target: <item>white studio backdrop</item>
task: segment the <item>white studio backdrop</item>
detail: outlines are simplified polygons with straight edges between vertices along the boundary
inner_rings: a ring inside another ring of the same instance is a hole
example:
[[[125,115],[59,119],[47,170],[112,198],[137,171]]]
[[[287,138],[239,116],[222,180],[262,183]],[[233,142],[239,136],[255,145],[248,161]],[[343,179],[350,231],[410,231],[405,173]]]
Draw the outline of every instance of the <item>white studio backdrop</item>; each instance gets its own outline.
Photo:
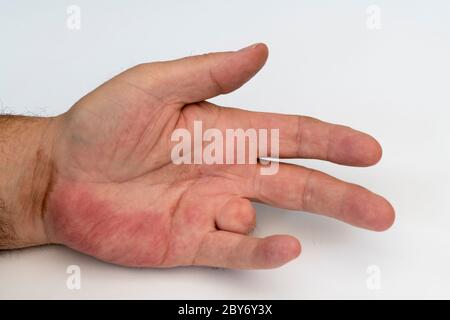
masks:
[[[142,62],[171,59],[206,52],[237,49],[255,42],[264,42],[271,48],[268,64],[252,81],[234,93],[214,99],[216,103],[255,110],[308,115],[332,122],[346,124],[375,135],[384,147],[384,158],[376,167],[364,169],[348,168],[310,160],[297,162],[325,171],[342,179],[361,184],[387,197],[397,210],[397,220],[393,228],[382,234],[357,229],[327,218],[257,205],[258,223],[256,234],[290,233],[301,240],[303,248],[301,257],[279,269],[263,271],[241,271],[206,268],[132,269],[110,265],[62,247],[50,246],[0,253],[0,298],[65,298],[211,299],[408,298],[450,298],[450,61],[450,0],[402,0],[202,1],[90,1],[84,0],[62,1],[0,0],[0,108],[2,112],[38,115],[56,115],[66,111],[82,96],[120,71]],[[71,285],[72,276],[80,271],[80,287]]]

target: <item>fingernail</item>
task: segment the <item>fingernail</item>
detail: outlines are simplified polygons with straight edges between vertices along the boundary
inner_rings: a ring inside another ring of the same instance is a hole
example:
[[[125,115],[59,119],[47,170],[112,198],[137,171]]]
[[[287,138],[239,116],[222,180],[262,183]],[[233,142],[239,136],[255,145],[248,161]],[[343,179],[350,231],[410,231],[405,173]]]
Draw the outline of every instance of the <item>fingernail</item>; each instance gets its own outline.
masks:
[[[242,52],[244,51],[253,49],[257,47],[260,43],[257,43],[253,44],[249,46],[243,48],[239,50],[238,51],[238,52]]]

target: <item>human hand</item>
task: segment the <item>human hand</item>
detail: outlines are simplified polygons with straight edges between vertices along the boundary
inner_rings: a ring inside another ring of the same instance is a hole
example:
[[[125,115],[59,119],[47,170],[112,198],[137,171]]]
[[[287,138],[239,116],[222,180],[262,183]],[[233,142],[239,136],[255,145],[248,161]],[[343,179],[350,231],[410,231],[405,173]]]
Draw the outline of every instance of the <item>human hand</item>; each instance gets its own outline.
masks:
[[[259,175],[260,164],[230,165],[176,165],[171,161],[172,133],[176,128],[186,128],[192,132],[194,120],[201,120],[204,128],[217,128],[222,131],[228,128],[280,128],[280,158],[314,158],[352,166],[368,166],[377,163],[381,157],[381,147],[372,137],[347,127],[330,124],[306,117],[250,112],[239,109],[220,107],[204,100],[233,91],[250,79],[265,63],[268,53],[266,45],[260,44],[236,52],[216,53],[166,62],[143,64],[130,69],[112,79],[81,99],[66,113],[54,119],[55,136],[51,151],[51,173],[50,188],[45,200],[43,221],[48,242],[62,244],[105,261],[129,266],[167,267],[183,265],[199,265],[251,269],[278,267],[298,256],[301,251],[299,241],[289,235],[277,235],[261,239],[248,235],[255,225],[255,212],[250,200],[259,201],[277,207],[323,214],[363,228],[380,231],[388,228],[394,221],[394,210],[386,200],[361,187],[340,181],[323,173],[295,165],[280,164],[278,173],[271,175]]]

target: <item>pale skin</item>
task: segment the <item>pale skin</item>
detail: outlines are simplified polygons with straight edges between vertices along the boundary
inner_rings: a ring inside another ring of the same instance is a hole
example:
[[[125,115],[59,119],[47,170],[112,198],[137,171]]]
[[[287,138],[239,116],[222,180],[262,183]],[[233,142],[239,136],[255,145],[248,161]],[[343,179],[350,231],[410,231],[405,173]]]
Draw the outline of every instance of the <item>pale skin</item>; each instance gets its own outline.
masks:
[[[297,239],[288,235],[275,235],[259,239],[250,234],[255,225],[255,211],[251,201],[263,202],[276,207],[322,214],[362,228],[378,231],[386,230],[394,222],[394,209],[384,198],[356,185],[344,182],[320,172],[294,165],[281,164],[277,175],[260,175],[259,164],[231,165],[174,165],[170,157],[172,147],[171,134],[177,127],[192,130],[193,120],[202,120],[204,129],[253,128],[280,128],[280,158],[314,158],[352,166],[368,166],[376,164],[381,159],[381,146],[371,136],[344,126],[326,123],[309,117],[251,112],[242,109],[217,106],[205,100],[236,90],[257,73],[267,60],[268,50],[264,44],[257,44],[235,52],[214,53],[171,61],[142,64],[123,72],[82,98],[67,112],[54,118],[0,117],[0,167],[8,169],[0,171],[0,249],[9,249],[54,243],[64,245],[107,262],[128,266],[165,267],[196,265],[243,269],[262,269],[279,267],[300,255],[301,247]]]

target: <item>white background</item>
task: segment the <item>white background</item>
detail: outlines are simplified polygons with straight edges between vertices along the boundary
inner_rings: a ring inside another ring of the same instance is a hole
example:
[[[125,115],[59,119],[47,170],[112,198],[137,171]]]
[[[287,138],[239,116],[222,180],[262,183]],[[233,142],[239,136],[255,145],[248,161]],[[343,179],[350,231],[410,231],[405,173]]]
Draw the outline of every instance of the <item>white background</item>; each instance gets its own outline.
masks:
[[[384,146],[384,158],[378,166],[367,169],[357,169],[310,161],[298,161],[339,177],[368,187],[390,199],[397,211],[397,223],[387,233],[377,233],[356,229],[334,220],[308,214],[281,210],[259,205],[257,234],[290,233],[302,240],[303,252],[300,258],[279,269],[266,271],[240,271],[205,268],[133,269],[109,265],[62,247],[52,246],[0,253],[0,298],[142,298],[146,299],[195,298],[301,299],[308,298],[450,298],[450,101],[450,1],[446,0],[260,1],[59,1],[0,1],[0,108],[5,112],[45,115],[55,115],[65,111],[82,96],[117,73],[135,64],[155,60],[164,60],[211,51],[232,50],[259,41],[267,43],[271,51],[267,65],[251,82],[235,93],[215,99],[218,103],[256,110],[303,114],[352,126],[375,135]],[[66,27],[67,7],[73,3],[81,8],[81,30],[71,30]],[[81,269],[81,290],[69,290],[66,286],[68,265],[78,265]],[[381,30],[372,30],[366,26],[368,5],[377,5],[381,10]],[[380,287],[375,291],[371,285],[370,265],[379,271]]]

